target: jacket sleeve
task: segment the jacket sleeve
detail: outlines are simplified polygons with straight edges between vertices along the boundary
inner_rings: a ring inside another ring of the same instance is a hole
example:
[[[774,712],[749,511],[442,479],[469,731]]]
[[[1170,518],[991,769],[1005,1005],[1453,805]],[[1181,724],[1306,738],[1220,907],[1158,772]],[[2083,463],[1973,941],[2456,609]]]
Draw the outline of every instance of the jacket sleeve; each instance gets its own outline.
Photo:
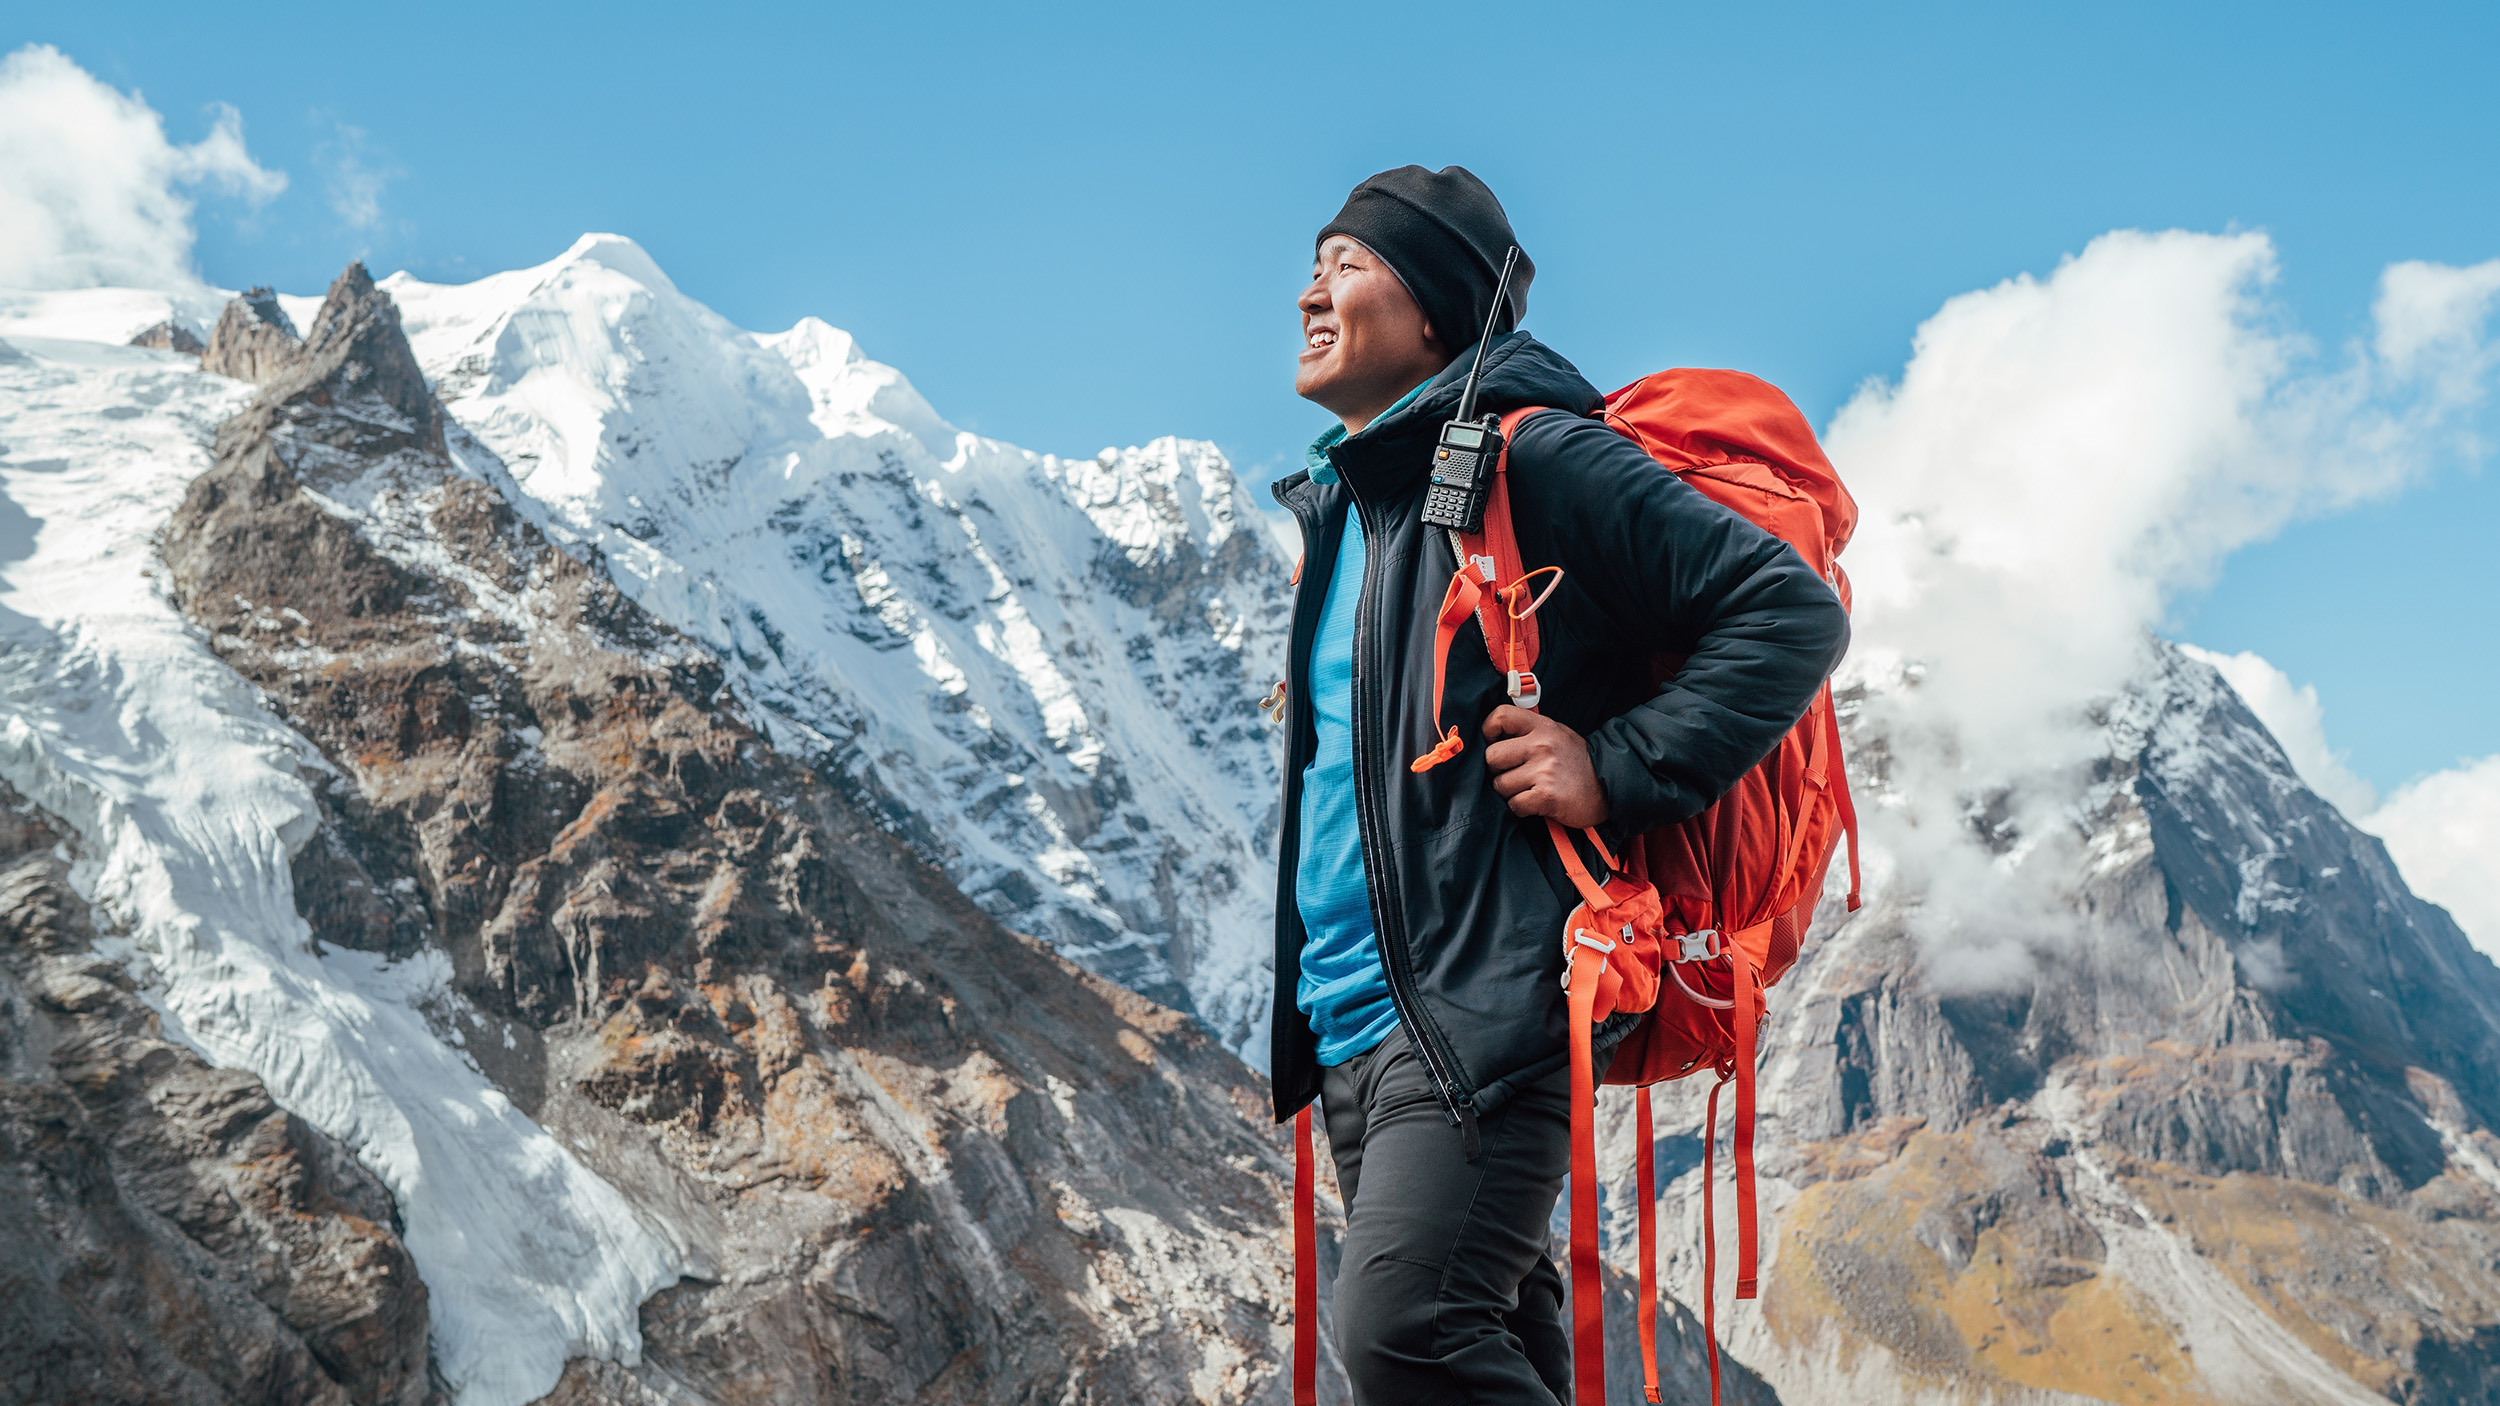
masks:
[[[1534,416],[1521,425],[1512,452],[1519,509],[1552,525],[1561,559],[1570,561],[1587,609],[1644,653],[1688,654],[1678,674],[1642,704],[1597,726],[1586,735],[1592,762],[1607,795],[1612,823],[1634,832],[1680,821],[1708,807],[1773,749],[1802,715],[1848,645],[1848,618],[1832,588],[1786,543],[1692,488],[1600,421],[1556,415]]]

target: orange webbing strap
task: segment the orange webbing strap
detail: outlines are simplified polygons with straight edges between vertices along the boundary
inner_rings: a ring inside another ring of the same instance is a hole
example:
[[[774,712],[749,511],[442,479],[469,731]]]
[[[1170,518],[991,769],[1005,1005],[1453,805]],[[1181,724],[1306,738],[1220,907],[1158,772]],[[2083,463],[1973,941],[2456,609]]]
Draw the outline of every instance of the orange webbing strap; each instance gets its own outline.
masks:
[[[1613,906],[1614,901],[1596,881],[1580,858],[1567,830],[1556,821],[1549,819],[1545,823],[1566,872],[1591,911],[1602,911]],[[1593,830],[1582,830],[1582,834],[1590,839],[1611,869],[1617,867],[1613,856]]]
[[[1524,407],[1504,414],[1501,423],[1504,447],[1497,459],[1479,532],[1460,537],[1471,564],[1476,556],[1490,557],[1494,565],[1493,587],[1478,609],[1488,651],[1497,669],[1508,671],[1532,671],[1540,651],[1539,630],[1532,611],[1514,616],[1511,601],[1498,594],[1499,588],[1515,585],[1528,574],[1518,549],[1510,506],[1507,473],[1510,445],[1524,419],[1551,407]]]
[[[1789,838],[1782,847],[1777,867],[1772,872],[1774,893],[1786,887],[1794,865],[1810,830],[1783,807],[1778,817],[1789,828]],[[1826,787],[1832,754],[1829,741],[1830,731],[1826,724],[1814,728],[1806,772],[1808,781],[1818,788]],[[1831,704],[1828,680],[1809,709],[1809,719],[1813,708],[1821,708],[1828,718]]]
[[[1315,1232],[1315,1180],[1310,1107],[1306,1104],[1294,1118],[1294,1283],[1293,1406],[1316,1406],[1317,1323],[1317,1278]]]
[[[1439,612],[1434,643],[1433,682],[1433,715],[1435,731],[1439,734],[1448,653],[1456,633],[1473,612],[1482,593],[1471,572],[1463,568],[1454,573]],[[1452,724],[1432,749],[1414,760],[1409,767],[1415,773],[1425,772],[1457,755],[1464,747],[1458,728]]]
[[[1702,1185],[1704,1218],[1704,1258],[1703,1319],[1711,1385],[1711,1406],[1720,1406],[1721,1371],[1715,1327],[1716,1231],[1714,1195],[1716,1130],[1719,1094],[1729,1080],[1724,1076],[1711,1087],[1702,1135],[1705,1147],[1704,1178]]]
[[[1571,1297],[1573,1322],[1575,1399],[1579,1406],[1602,1406],[1605,1401],[1603,1293],[1598,1240],[1596,1168],[1593,1133],[1595,1073],[1591,1045],[1597,991],[1608,966],[1600,953],[1569,948],[1567,1023],[1571,1067],[1570,1156]],[[1563,864],[1590,911],[1614,908],[1616,902],[1586,869],[1566,828],[1549,818],[1546,826]],[[1583,830],[1611,869],[1617,862],[1593,830]],[[1654,1327],[1644,1327],[1644,1344],[1654,1344]],[[1645,1136],[1640,1156],[1649,1157]],[[1645,1283],[1655,1271],[1644,1269]],[[1655,1231],[1644,1229],[1644,1241]]]
[[[1758,973],[1746,942],[1730,941],[1728,951],[1734,976],[1735,1074],[1737,1089],[1734,1134],[1735,1173],[1738,1210],[1738,1265],[1735,1298],[1756,1298],[1758,1261],[1754,1141],[1756,1110],[1756,1061],[1758,1014]]]
[[[1603,1406],[1606,1400],[1602,1279],[1598,1249],[1596,1166],[1593,1141],[1595,1075],[1591,1047],[1594,1001],[1605,963],[1593,952],[1571,961],[1567,996],[1571,1086],[1569,1198],[1572,1327],[1576,1406]]]
[[[1841,737],[1835,703],[1830,699],[1828,681],[1826,687],[1826,729],[1830,748],[1829,773],[1838,804],[1848,848],[1849,886],[1846,902],[1846,911],[1856,912],[1861,907],[1861,886],[1858,850],[1858,824],[1848,780],[1845,760],[1841,754]]]
[[[1638,1184],[1637,1231],[1639,1262],[1639,1297],[1636,1322],[1641,1349],[1646,1401],[1661,1402],[1657,1361],[1656,1328],[1658,1293],[1656,1264],[1655,1189],[1651,1088],[1645,1085],[1636,1087],[1636,1176]]]

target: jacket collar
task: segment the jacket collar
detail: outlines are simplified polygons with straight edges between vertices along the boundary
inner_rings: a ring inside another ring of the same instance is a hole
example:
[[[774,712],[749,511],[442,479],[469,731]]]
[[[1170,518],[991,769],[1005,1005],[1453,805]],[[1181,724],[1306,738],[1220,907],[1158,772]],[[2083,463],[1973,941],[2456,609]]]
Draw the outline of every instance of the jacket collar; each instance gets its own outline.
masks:
[[[1305,465],[1313,482],[1329,485],[1338,481],[1338,471],[1329,456],[1330,449],[1349,438],[1343,423],[1331,426],[1311,442],[1305,453]],[[1396,416],[1410,405],[1431,386],[1441,373],[1437,373],[1412,388],[1365,428],[1367,434],[1370,428]]]
[[[1401,494],[1423,475],[1441,423],[1455,415],[1474,359],[1472,346],[1392,411],[1369,425],[1360,434],[1342,437],[1327,448],[1326,455],[1352,491],[1364,499],[1385,500]],[[1484,381],[1479,394],[1480,409],[1489,409],[1484,392],[1490,389],[1497,369],[1528,339],[1515,333],[1495,345],[1488,354]]]
[[[1306,468],[1277,483],[1275,491],[1281,501],[1305,484],[1324,488],[1333,476],[1363,500],[1388,501],[1412,489],[1424,476],[1440,424],[1455,415],[1476,351],[1472,346],[1406,400],[1355,435],[1322,435],[1306,457]],[[1478,412],[1505,411],[1527,405],[1550,406],[1583,415],[1594,413],[1604,400],[1568,361],[1523,331],[1502,335],[1489,349],[1478,397]],[[1334,473],[1324,478],[1310,459],[1321,459]]]

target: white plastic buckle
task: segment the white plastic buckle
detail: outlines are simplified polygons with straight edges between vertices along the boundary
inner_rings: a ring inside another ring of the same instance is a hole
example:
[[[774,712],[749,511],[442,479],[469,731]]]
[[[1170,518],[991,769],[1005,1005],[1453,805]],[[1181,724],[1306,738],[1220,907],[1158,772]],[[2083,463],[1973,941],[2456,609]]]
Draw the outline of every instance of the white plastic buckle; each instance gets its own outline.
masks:
[[[1567,992],[1571,984],[1572,965],[1577,956],[1577,948],[1584,946],[1603,954],[1610,954],[1618,944],[1592,938],[1586,929],[1575,929],[1572,934],[1575,946],[1567,950],[1565,968],[1560,984]],[[1626,936],[1630,933],[1627,927]]]
[[[1496,574],[1496,561],[1491,555],[1476,555],[1468,559],[1477,571],[1483,583],[1489,584],[1494,581]]]
[[[1508,693],[1514,705],[1531,710],[1537,708],[1541,695],[1537,679],[1533,671],[1508,671],[1507,678]]]
[[[1680,962],[1693,962],[1709,960],[1720,954],[1716,948],[1717,929],[1704,929],[1694,932],[1673,935],[1681,954],[1672,960]]]

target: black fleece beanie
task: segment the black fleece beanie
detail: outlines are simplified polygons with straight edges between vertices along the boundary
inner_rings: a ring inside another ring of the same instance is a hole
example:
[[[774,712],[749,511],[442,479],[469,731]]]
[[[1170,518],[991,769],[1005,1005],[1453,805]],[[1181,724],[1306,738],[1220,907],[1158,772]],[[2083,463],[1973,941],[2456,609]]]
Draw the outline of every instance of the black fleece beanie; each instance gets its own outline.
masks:
[[[1437,172],[1411,165],[1377,174],[1357,185],[1336,217],[1320,232],[1314,246],[1341,232],[1361,242],[1390,265],[1420,305],[1441,343],[1455,353],[1473,346],[1487,323],[1505,254],[1517,239],[1497,198],[1476,175],[1455,164]],[[1522,249],[1505,300],[1507,306],[1494,332],[1512,331],[1523,318],[1534,265]]]

